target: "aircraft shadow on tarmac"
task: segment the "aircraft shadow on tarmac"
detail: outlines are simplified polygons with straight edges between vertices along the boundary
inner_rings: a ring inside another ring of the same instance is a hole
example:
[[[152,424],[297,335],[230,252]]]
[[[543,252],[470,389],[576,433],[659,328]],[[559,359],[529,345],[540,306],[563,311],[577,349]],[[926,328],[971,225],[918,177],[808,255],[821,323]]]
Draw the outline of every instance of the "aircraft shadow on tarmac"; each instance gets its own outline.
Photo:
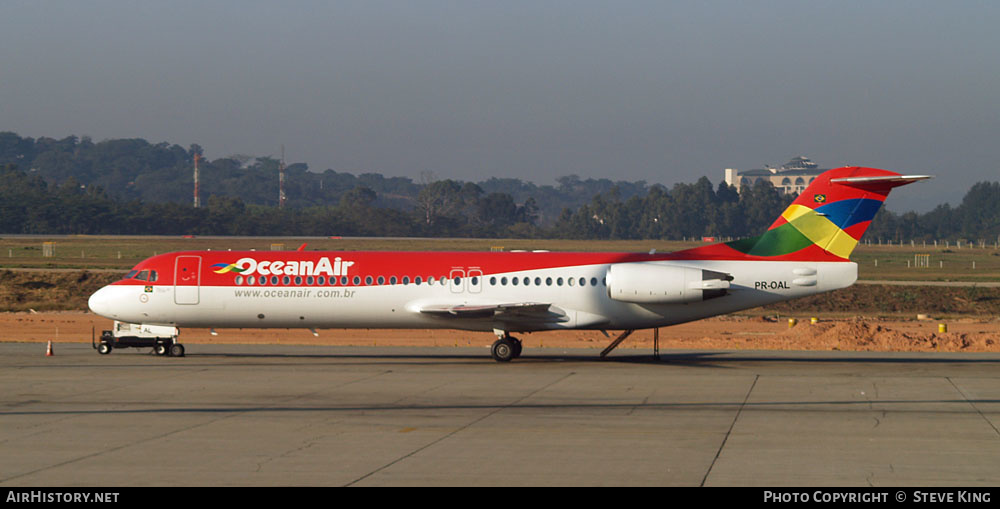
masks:
[[[661,353],[657,359],[650,353],[611,355],[603,358],[596,354],[559,351],[553,348],[551,352],[532,352],[526,348],[524,355],[512,362],[510,366],[525,365],[574,363],[593,364],[618,363],[670,367],[736,368],[743,364],[798,364],[917,365],[921,364],[940,365],[951,364],[1000,365],[1000,357],[989,354],[985,357],[975,357],[968,353],[896,353],[864,352],[834,353],[822,351],[810,352],[710,351]],[[474,365],[491,364],[505,366],[480,353],[428,353],[422,352],[409,354],[387,353],[303,353],[299,354],[277,353],[240,353],[207,352],[188,354],[194,359],[212,359],[301,360],[355,361],[351,364],[401,364],[405,365],[464,364]]]
[[[359,405],[259,405],[195,406],[188,404],[174,405],[161,402],[151,403],[152,408],[109,408],[62,410],[10,410],[0,411],[0,416],[69,415],[193,414],[304,413],[405,412],[412,411],[478,410],[512,410],[575,411],[604,410],[721,411],[741,409],[758,409],[785,413],[828,411],[835,407],[840,411],[869,413],[874,412],[884,412],[922,414],[931,411],[938,414],[952,413],[967,414],[969,410],[959,409],[924,409],[918,407],[925,405],[986,405],[1000,403],[998,399],[973,399],[955,398],[951,399],[875,400],[839,400],[750,402],[737,400],[708,402],[688,401],[653,403],[624,402],[620,403],[539,403],[521,402],[505,404],[495,404],[487,403]],[[878,405],[879,409],[873,409],[872,404]]]

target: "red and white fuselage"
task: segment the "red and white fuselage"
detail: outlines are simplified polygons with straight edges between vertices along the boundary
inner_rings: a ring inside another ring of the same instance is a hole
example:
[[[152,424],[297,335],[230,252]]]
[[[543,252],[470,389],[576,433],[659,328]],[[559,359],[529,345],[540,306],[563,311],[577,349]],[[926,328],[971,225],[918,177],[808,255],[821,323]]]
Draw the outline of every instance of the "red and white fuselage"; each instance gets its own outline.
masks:
[[[140,263],[133,271],[136,276],[147,275],[145,279],[127,278],[99,290],[89,300],[93,312],[119,321],[184,327],[297,328],[453,328],[471,330],[535,331],[557,329],[633,329],[665,326],[845,287],[855,282],[857,267],[851,262],[692,260],[668,254],[517,252],[509,253],[402,252],[185,252],[160,255]],[[721,296],[705,299],[694,281],[648,281],[652,289],[662,284],[664,297],[635,295],[644,279],[657,277],[665,267],[668,273],[691,274],[696,277],[705,271],[732,276]],[[640,281],[616,281],[616,268],[630,267]],[[534,305],[533,312],[518,313]],[[614,294],[622,288],[631,294]],[[540,311],[537,304],[549,305]]]

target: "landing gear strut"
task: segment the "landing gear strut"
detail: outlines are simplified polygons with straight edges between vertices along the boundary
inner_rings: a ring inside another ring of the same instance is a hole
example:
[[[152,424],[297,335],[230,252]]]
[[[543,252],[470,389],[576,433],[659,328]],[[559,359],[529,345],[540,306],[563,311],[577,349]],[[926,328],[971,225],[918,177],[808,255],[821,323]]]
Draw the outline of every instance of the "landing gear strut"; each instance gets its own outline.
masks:
[[[630,329],[625,331],[617,338],[606,348],[601,352],[600,357],[604,358],[622,342],[634,332],[634,329]]]

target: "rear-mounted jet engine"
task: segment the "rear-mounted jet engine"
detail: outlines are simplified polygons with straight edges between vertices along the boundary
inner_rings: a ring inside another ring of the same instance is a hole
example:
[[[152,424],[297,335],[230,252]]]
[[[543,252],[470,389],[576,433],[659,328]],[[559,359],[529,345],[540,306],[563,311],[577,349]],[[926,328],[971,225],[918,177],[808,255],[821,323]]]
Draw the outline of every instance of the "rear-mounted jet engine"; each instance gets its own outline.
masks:
[[[649,304],[682,304],[702,301],[725,296],[734,277],[729,274],[696,268],[671,265],[644,263],[625,263],[610,265],[607,275],[609,297],[614,300],[632,303]]]

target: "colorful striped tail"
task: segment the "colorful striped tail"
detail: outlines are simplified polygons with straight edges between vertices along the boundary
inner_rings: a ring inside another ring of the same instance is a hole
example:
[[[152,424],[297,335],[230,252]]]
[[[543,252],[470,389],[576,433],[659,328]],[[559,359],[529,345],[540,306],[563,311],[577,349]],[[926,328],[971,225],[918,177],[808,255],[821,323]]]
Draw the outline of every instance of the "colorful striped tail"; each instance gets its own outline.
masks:
[[[885,170],[860,167],[846,167],[827,171],[815,179],[770,227],[766,233],[758,237],[731,242],[729,246],[748,255],[766,257],[782,257],[807,250],[815,252],[816,248],[837,258],[847,260],[892,188],[929,177],[923,176],[905,176]]]
[[[830,170],[817,177],[781,215],[763,235],[691,250],[684,254],[699,254],[713,258],[836,261],[847,260],[892,188],[931,177],[925,176],[907,176],[884,170],[861,167],[844,167]]]

